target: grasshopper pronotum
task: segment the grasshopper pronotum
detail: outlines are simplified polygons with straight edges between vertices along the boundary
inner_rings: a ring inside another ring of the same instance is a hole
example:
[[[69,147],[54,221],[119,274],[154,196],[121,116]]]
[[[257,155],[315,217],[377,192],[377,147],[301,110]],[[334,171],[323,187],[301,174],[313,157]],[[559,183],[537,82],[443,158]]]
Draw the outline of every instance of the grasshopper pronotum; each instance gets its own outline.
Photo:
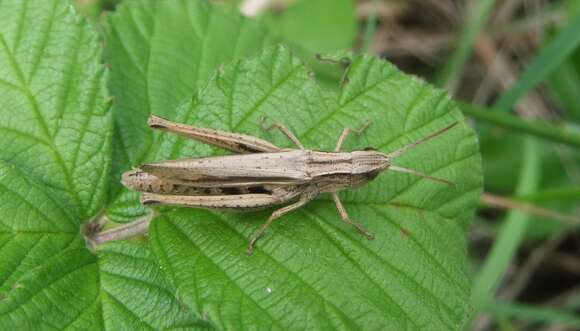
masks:
[[[343,129],[333,152],[307,150],[289,130],[279,122],[263,129],[268,130],[276,128],[286,135],[299,149],[280,148],[267,141],[252,136],[190,126],[171,122],[156,116],[150,116],[149,127],[174,133],[237,153],[232,155],[181,159],[145,164],[124,174],[121,182],[128,188],[143,192],[141,202],[145,205],[171,205],[200,208],[242,211],[258,210],[285,203],[294,202],[273,212],[269,218],[251,238],[248,249],[248,255],[252,254],[256,242],[275,219],[305,205],[321,193],[327,192],[331,194],[342,220],[353,226],[368,238],[373,240],[373,236],[360,224],[350,219],[336,192],[363,185],[373,180],[381,171],[390,170],[412,174],[453,186],[452,182],[413,170],[392,165],[390,161],[416,146],[436,137],[454,127],[456,122],[420,140],[389,153],[368,149],[360,151],[341,152],[342,145],[352,130],[360,134],[363,130]]]

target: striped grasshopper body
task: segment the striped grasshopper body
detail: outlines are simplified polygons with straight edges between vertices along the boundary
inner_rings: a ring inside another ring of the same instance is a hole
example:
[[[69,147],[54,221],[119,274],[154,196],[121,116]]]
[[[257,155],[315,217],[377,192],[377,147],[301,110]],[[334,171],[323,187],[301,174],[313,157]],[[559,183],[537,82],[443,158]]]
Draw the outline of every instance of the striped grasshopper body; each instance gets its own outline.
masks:
[[[345,128],[339,138],[334,152],[307,150],[287,128],[278,123],[263,129],[270,130],[276,127],[297,145],[298,149],[282,149],[267,141],[251,136],[189,126],[172,122],[152,115],[149,120],[150,127],[178,134],[211,145],[226,149],[238,154],[222,156],[180,159],[142,165],[138,168],[124,173],[122,183],[128,188],[143,192],[141,202],[145,205],[170,205],[199,208],[238,211],[253,211],[283,204],[287,205],[273,212],[267,221],[251,238],[248,249],[248,255],[252,254],[256,242],[276,218],[303,206],[320,194],[327,192],[331,194],[342,220],[352,225],[369,239],[374,237],[362,225],[350,219],[337,194],[341,190],[364,185],[376,178],[382,171],[389,170],[408,173],[453,186],[450,181],[393,165],[391,161],[410,149],[443,133],[457,124],[452,124],[420,140],[389,153],[370,150],[341,152],[342,145],[352,130],[359,134],[365,129],[357,130]]]

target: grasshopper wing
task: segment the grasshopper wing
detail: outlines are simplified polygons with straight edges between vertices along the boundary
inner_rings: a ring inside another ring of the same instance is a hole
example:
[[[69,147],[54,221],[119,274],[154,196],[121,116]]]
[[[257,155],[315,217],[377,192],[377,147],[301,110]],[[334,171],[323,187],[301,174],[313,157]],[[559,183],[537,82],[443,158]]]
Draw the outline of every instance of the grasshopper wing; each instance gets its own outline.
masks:
[[[141,169],[146,172],[162,178],[185,181],[188,185],[204,187],[213,186],[246,186],[272,184],[298,184],[307,182],[310,178],[306,165],[309,158],[308,151],[298,150],[271,153],[260,153],[198,158],[182,159],[142,165]]]

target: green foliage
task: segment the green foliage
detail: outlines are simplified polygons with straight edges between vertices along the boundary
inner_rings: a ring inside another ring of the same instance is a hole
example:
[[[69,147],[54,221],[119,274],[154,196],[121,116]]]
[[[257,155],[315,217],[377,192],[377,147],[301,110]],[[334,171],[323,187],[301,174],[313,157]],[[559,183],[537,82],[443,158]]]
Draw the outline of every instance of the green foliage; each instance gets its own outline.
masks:
[[[473,298],[473,303],[480,309],[484,309],[491,305],[501,279],[506,272],[508,267],[525,235],[530,222],[530,215],[517,210],[511,210],[506,217],[493,248],[485,262],[474,283],[472,294]],[[531,138],[527,138],[523,150],[521,170],[517,186],[517,194],[522,195],[529,194],[536,191],[539,184],[541,171],[541,159],[538,152],[537,143]]]
[[[174,291],[165,281],[147,248],[128,244],[107,245],[101,248],[97,256],[87,251],[80,233],[80,225],[101,211],[106,203],[110,165],[112,120],[105,85],[105,72],[100,62],[100,49],[93,27],[77,18],[71,6],[60,0],[12,1],[2,0],[0,4],[0,109],[2,113],[0,149],[0,195],[2,203],[0,210],[0,330],[29,329],[141,329],[145,326],[156,329],[178,326],[197,326],[192,316],[174,297]]]
[[[497,103],[497,107],[503,111],[508,111],[517,103],[519,99],[525,95],[543,81],[569,57],[580,44],[580,35],[578,32],[580,28],[580,15],[572,18],[566,27],[561,30],[553,39],[537,56],[528,66],[511,89],[503,95]]]
[[[120,6],[117,13],[112,14],[105,27],[106,50],[105,59],[111,66],[110,90],[115,99],[113,110],[115,117],[115,148],[113,156],[113,178],[112,185],[118,188],[121,173],[142,163],[155,143],[152,132],[146,123],[150,113],[174,119],[176,107],[207,81],[209,77],[220,65],[237,58],[252,54],[272,43],[273,39],[253,22],[225,9],[211,6],[204,1],[173,0],[167,1],[145,0],[125,3]],[[108,216],[119,222],[126,222],[147,212],[137,205],[132,208],[127,205],[127,199],[133,199],[137,195],[125,191],[124,195],[117,197],[116,202],[108,211]]]
[[[53,191],[54,196],[68,201],[77,221],[84,220],[98,212],[106,200],[106,182],[110,165],[111,139],[111,119],[106,95],[104,70],[97,60],[89,61],[100,57],[96,36],[91,27],[74,16],[69,5],[53,2],[39,5],[35,2],[11,1],[5,0],[0,3],[0,57],[1,87],[0,106],[2,110],[2,138],[0,144],[2,159],[34,180],[42,183]]]
[[[498,302],[488,308],[488,311],[496,317],[504,317],[519,318],[528,322],[542,322],[569,328],[574,329],[580,328],[580,319],[573,309],[565,310],[558,310],[549,308],[537,307],[521,304],[517,304],[501,302]]]
[[[573,52],[570,51],[564,59],[555,63],[559,65],[550,76],[547,83],[549,88],[555,99],[566,113],[566,115],[577,122],[580,120],[580,105],[577,101],[577,97],[580,92],[580,51],[577,44],[572,47]],[[572,17],[580,17],[580,3],[576,1],[569,1],[569,12]],[[557,38],[562,34],[561,33],[554,37]],[[569,39],[565,42],[571,43]]]
[[[340,90],[323,90],[298,58],[282,47],[269,47],[275,40],[250,20],[202,1],[131,1],[122,4],[103,26],[104,56],[94,27],[78,18],[71,5],[61,0],[0,0],[0,132],[0,202],[0,329],[246,329],[259,328],[302,329],[418,328],[455,329],[468,317],[470,284],[465,272],[465,232],[481,192],[481,168],[477,141],[454,103],[444,93],[402,73],[384,61],[368,56],[353,56],[346,83]],[[172,135],[153,133],[144,123],[151,112],[184,123],[262,136],[282,146],[290,146],[280,134],[260,131],[258,117],[264,114],[289,126],[309,149],[331,149],[343,127],[358,127],[370,119],[373,123],[364,136],[348,138],[347,149],[371,146],[388,152],[458,120],[459,127],[396,160],[397,164],[453,180],[458,186],[451,188],[406,174],[386,172],[369,186],[341,195],[350,214],[377,235],[371,243],[341,221],[331,201],[325,196],[277,222],[259,243],[254,257],[244,256],[248,238],[270,213],[230,214],[178,208],[162,210],[152,224],[149,243],[108,243],[90,252],[85,246],[80,228],[103,213],[125,222],[145,213],[136,196],[118,185],[119,174],[145,161],[216,154],[222,152]],[[110,65],[110,74],[103,68],[102,59]],[[115,98],[111,109],[109,94]]]
[[[361,220],[378,238],[371,243],[340,221],[332,201],[323,196],[303,209],[280,220],[259,244],[259,249],[252,258],[244,258],[247,239],[267,217],[267,213],[251,214],[229,214],[180,209],[169,212],[154,222],[151,235],[154,251],[188,306],[208,317],[220,329],[246,328],[256,324],[299,329],[381,327],[396,329],[430,324],[443,328],[454,328],[461,323],[468,309],[469,283],[464,272],[464,245],[463,232],[477,203],[481,185],[479,158],[473,133],[463,123],[462,127],[400,159],[400,163],[453,180],[459,185],[454,189],[401,174],[386,173],[370,186],[343,195],[344,203],[354,219]],[[365,56],[355,56],[349,71],[349,83],[338,93],[323,90],[309,76],[307,69],[285,49],[274,48],[251,60],[235,62],[225,67],[188,103],[180,107],[176,115],[178,121],[226,130],[264,136],[282,146],[291,146],[284,137],[272,133],[265,135],[259,128],[259,115],[265,114],[273,121],[280,120],[292,129],[307,147],[328,150],[335,144],[342,126],[358,127],[370,118],[374,122],[362,138],[349,140],[348,148],[371,146],[387,151],[417,139],[455,120],[461,121],[461,115],[445,94],[401,73],[383,61]],[[208,154],[210,148],[162,133],[155,145],[160,147],[154,160]],[[241,320],[236,309],[253,312]],[[437,149],[437,155],[428,152]]]
[[[184,307],[174,296],[175,291],[168,284],[146,247],[127,243],[114,243],[101,248],[96,256],[85,249],[69,249],[39,266],[33,269],[15,283],[0,305],[0,326],[3,330],[40,329],[98,329],[121,330],[164,329],[179,327],[192,329],[205,328],[205,323],[196,321],[193,314]]]
[[[357,32],[357,24],[355,12],[355,5],[353,0],[300,0],[281,13],[268,14],[261,18],[266,23],[275,31],[281,35],[285,40],[312,52],[318,53],[323,52],[333,52],[339,50],[352,48]]]
[[[523,119],[511,114],[500,112],[495,108],[486,108],[463,102],[459,102],[461,109],[465,114],[483,122],[492,124],[512,130],[515,133],[524,133],[539,138],[545,139],[549,141],[568,145],[572,147],[580,147],[580,133],[572,128],[567,129],[563,129],[540,120],[529,120]]]
[[[568,116],[576,121],[580,121],[580,105],[577,101],[577,97],[580,92],[580,51],[576,51],[573,55],[561,64],[550,77],[548,84],[550,91],[554,96],[556,100],[566,112]]]
[[[76,18],[69,6],[58,1],[44,2],[5,1],[0,1],[0,107],[1,114],[0,165],[0,195],[2,199],[0,231],[1,247],[0,279],[2,289],[7,289],[26,271],[65,248],[82,246],[78,236],[80,224],[99,212],[106,202],[111,148],[111,119],[106,94],[104,71],[98,60],[100,56],[95,34],[90,26]]]
[[[444,85],[454,86],[457,82],[455,81],[461,73],[471,54],[477,38],[479,34],[483,29],[488,20],[496,1],[494,0],[483,0],[473,3],[473,9],[469,16],[464,18],[464,22],[465,26],[458,41],[458,44],[443,68],[434,79],[435,85],[446,86]]]

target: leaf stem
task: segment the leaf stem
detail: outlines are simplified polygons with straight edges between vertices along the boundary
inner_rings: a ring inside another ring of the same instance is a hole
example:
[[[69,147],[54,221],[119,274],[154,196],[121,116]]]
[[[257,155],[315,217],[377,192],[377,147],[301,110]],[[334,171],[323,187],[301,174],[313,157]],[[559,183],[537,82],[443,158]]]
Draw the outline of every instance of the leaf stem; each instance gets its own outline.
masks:
[[[94,247],[110,241],[122,240],[147,233],[149,225],[152,220],[154,216],[154,213],[150,213],[143,217],[138,219],[131,223],[108,230],[100,232],[95,232],[94,234],[87,237],[87,241]]]

